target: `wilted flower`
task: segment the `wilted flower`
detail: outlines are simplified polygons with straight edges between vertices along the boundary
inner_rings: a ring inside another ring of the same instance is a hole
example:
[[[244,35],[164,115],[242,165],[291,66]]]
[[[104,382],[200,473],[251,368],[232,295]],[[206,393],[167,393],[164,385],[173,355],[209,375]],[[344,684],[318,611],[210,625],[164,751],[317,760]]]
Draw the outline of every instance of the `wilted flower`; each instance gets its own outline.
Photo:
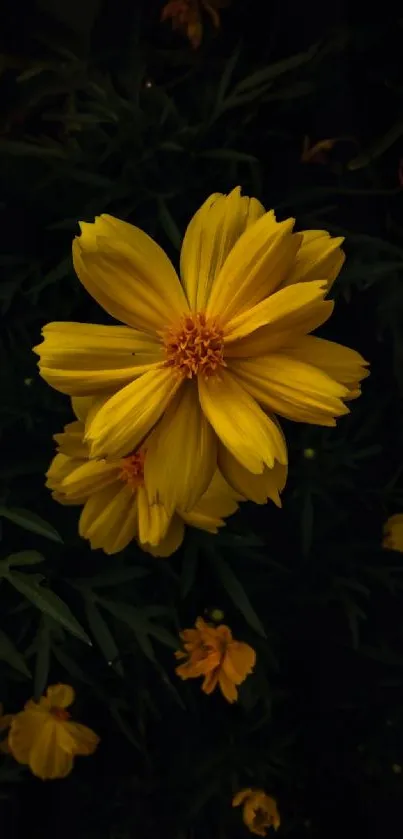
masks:
[[[224,625],[215,626],[207,623],[202,618],[198,618],[195,625],[195,629],[185,629],[181,634],[183,650],[176,653],[177,659],[185,661],[176,668],[177,675],[184,679],[203,677],[202,691],[209,695],[218,685],[224,697],[231,703],[237,700],[238,696],[237,688],[253,670],[256,660],[256,653],[248,644],[234,640],[231,631],[228,626]]]
[[[25,705],[24,710],[14,715],[11,722],[8,738],[9,751],[18,762],[29,766],[34,775],[44,780],[64,777],[69,774],[73,767],[74,758],[79,755],[89,755],[94,752],[99,742],[99,738],[90,728],[70,720],[70,714],[66,709],[73,703],[75,696],[73,688],[67,685],[60,684],[48,687],[46,695],[41,697],[38,703],[30,699]]]
[[[275,799],[268,795],[262,789],[254,789],[248,788],[240,791],[234,796],[232,804],[235,807],[243,804],[243,819],[245,824],[251,832],[260,836],[266,836],[267,828],[273,827],[276,831],[280,825],[280,817]]]
[[[44,341],[36,350],[40,357],[40,374],[55,388],[70,395],[96,396],[98,401],[86,419],[85,437],[92,458],[122,458],[136,451],[152,429],[144,471],[151,500],[159,500],[169,513],[178,507],[190,511],[208,488],[218,465],[226,480],[246,498],[267,497],[272,468],[287,463],[286,442],[274,414],[301,422],[333,426],[337,417],[349,412],[344,402],[360,395],[359,381],[367,374],[363,358],[353,350],[307,334],[329,319],[334,302],[324,299],[344,261],[340,238],[332,238],[324,231],[293,232],[294,219],[277,223],[273,210],[267,213],[259,200],[242,197],[238,188],[229,195],[212,194],[189,222],[181,250],[181,281],[163,250],[140,229],[104,214],[92,224],[84,223],[73,244],[73,263],[84,286],[110,315],[127,323],[125,327],[75,323],[52,323],[43,328]]]
[[[384,536],[382,544],[384,548],[396,551],[403,552],[403,514],[395,514],[388,518],[383,528]]]

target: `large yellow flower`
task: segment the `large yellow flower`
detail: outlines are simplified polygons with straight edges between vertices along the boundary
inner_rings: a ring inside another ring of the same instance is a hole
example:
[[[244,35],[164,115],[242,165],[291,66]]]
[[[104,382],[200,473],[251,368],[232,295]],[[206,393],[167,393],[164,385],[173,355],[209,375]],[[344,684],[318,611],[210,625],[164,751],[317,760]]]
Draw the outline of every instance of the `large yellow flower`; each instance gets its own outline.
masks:
[[[79,526],[80,535],[89,540],[93,549],[100,548],[110,555],[122,550],[135,538],[142,549],[156,556],[167,556],[173,553],[183,541],[185,524],[214,533],[225,524],[223,519],[236,511],[240,497],[226,482],[217,469],[207,490],[194,508],[188,512],[178,509],[169,515],[162,504],[150,502],[144,475],[144,467],[147,460],[148,439],[136,452],[126,457],[112,460],[89,460],[88,443],[83,440],[85,428],[84,422],[93,400],[79,397],[73,399],[73,406],[80,419],[67,425],[62,433],[55,435],[58,451],[47,473],[47,485],[53,492],[53,497],[61,503],[83,505]],[[273,500],[278,499],[278,491],[273,483]]]
[[[238,687],[252,671],[256,662],[256,652],[248,644],[234,640],[230,628],[223,624],[216,627],[206,622],[201,618],[197,618],[194,629],[186,629],[180,634],[184,649],[176,652],[176,658],[183,661],[176,669],[177,675],[184,680],[203,677],[202,689],[204,693],[211,694],[218,685],[222,694],[228,702],[232,703],[238,699]]]
[[[112,317],[124,322],[127,326],[101,326],[78,323],[49,323],[43,330],[44,341],[36,350],[40,357],[40,372],[47,382],[65,394],[101,396],[98,410],[92,411],[85,426],[91,457],[123,457],[137,449],[151,429],[158,426],[148,452],[146,469],[149,488],[169,509],[191,509],[210,484],[218,462],[225,477],[250,498],[250,480],[256,486],[276,463],[287,464],[286,444],[274,415],[320,425],[335,425],[335,417],[349,412],[343,401],[358,397],[366,363],[357,352],[308,334],[329,318],[334,304],[324,298],[344,262],[340,238],[332,238],[324,230],[293,233],[294,219],[278,223],[273,211],[267,212],[258,200],[241,196],[239,187],[228,195],[212,194],[193,217],[186,231],[180,257],[181,281],[163,250],[140,229],[105,214],[81,226],[81,235],[73,241],[73,264],[84,287]]]
[[[94,752],[99,742],[99,737],[89,728],[70,719],[70,713],[66,710],[74,701],[74,689],[67,685],[59,684],[48,687],[46,695],[41,697],[38,703],[33,700],[27,702],[23,711],[15,714],[12,718],[8,736],[8,747],[12,755],[19,763],[29,765],[33,774],[44,780],[64,777],[69,774],[73,767],[74,758],[78,755],[89,755]]]

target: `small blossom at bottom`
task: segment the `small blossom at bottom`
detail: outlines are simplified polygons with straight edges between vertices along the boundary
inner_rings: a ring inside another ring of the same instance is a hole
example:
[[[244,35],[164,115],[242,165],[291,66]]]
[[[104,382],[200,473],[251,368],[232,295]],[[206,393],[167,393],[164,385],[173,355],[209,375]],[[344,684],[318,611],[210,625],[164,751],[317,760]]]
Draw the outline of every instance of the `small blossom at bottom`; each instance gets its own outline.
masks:
[[[395,514],[388,518],[384,525],[383,532],[384,536],[382,546],[387,549],[403,552],[403,514]]]
[[[30,699],[25,705],[24,710],[16,714],[12,718],[8,738],[9,751],[17,762],[28,765],[34,775],[44,780],[62,778],[68,775],[73,767],[74,758],[78,755],[89,755],[94,752],[99,742],[99,738],[90,728],[70,720],[70,714],[66,709],[73,703],[75,696],[73,688],[67,685],[57,684],[48,688],[45,696],[40,697],[39,702]]]
[[[243,804],[243,820],[245,824],[252,833],[261,836],[266,836],[267,828],[273,827],[276,831],[280,825],[280,817],[275,799],[267,794],[261,789],[256,789],[246,788],[238,792],[234,797],[232,803],[233,808]]]
[[[191,678],[203,677],[202,691],[209,695],[218,685],[225,699],[231,703],[237,700],[238,696],[237,686],[241,684],[252,671],[256,661],[256,653],[248,644],[234,640],[230,628],[223,624],[215,626],[205,622],[202,618],[198,618],[194,629],[186,629],[180,634],[184,650],[176,652],[177,659],[184,661],[176,669],[177,675],[184,680]]]

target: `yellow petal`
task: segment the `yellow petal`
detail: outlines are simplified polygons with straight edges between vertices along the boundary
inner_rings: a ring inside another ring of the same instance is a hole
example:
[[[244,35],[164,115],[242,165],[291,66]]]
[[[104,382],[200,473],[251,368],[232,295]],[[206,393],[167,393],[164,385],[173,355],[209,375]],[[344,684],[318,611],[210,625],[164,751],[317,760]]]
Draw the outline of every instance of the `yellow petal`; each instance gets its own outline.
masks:
[[[162,541],[167,531],[171,517],[167,512],[163,505],[158,503],[150,503],[145,487],[140,487],[137,493],[138,513],[138,536],[139,542],[156,546]]]
[[[230,703],[232,703],[236,701],[238,697],[238,692],[237,688],[232,680],[228,678],[228,677],[222,668],[219,673],[218,680],[219,686],[222,693],[225,699]]]
[[[65,724],[71,737],[74,741],[74,755],[91,755],[95,750],[100,740],[99,736],[91,729],[79,723],[69,721]]]
[[[246,788],[237,792],[234,796],[232,800],[232,806],[234,807],[238,806],[244,802],[252,793],[252,789],[250,788]]]
[[[369,375],[369,371],[365,369],[368,365],[364,358],[356,351],[337,343],[312,336],[304,336],[289,348],[285,349],[287,356],[298,359],[321,369],[338,382],[346,386],[355,385]]]
[[[310,323],[313,312],[317,313],[319,305],[323,314],[322,323],[329,317],[333,307],[332,302],[323,300],[327,285],[322,280],[317,282],[297,284],[280,290],[242,314],[235,317],[226,324],[224,340],[226,344],[239,340],[261,328],[270,326],[270,332],[282,334],[292,331],[294,335],[299,332],[303,334],[311,329]]]
[[[148,372],[128,385],[106,401],[104,405],[87,420],[86,438],[90,445],[92,457],[101,457],[105,455],[111,457],[122,457],[135,450],[163,414],[181,384],[181,380],[173,375],[171,369],[162,367]]]
[[[49,701],[50,705],[62,708],[67,708],[74,702],[75,696],[74,690],[71,686],[63,684],[56,684],[58,685],[49,686],[46,692],[46,697]]]
[[[145,461],[145,481],[150,498],[161,502],[170,514],[176,509],[191,510],[209,486],[216,468],[217,456],[217,439],[214,431],[201,410],[196,382],[186,381],[171,403],[154,432],[147,441],[147,453]]]
[[[223,660],[223,669],[225,674],[233,683],[237,685],[241,684],[252,671],[256,663],[256,653],[254,649],[247,644],[242,642],[233,641],[228,647]]]
[[[72,407],[77,419],[83,423],[87,420],[88,413],[92,406],[94,401],[93,397],[80,396],[76,396],[71,398]]]
[[[254,474],[245,469],[222,444],[219,448],[218,459],[219,467],[231,487],[245,498],[258,504],[265,504],[269,498],[279,507],[281,507],[280,494],[284,488],[287,477],[287,466],[275,461],[273,468],[265,467],[261,474]]]
[[[77,497],[85,497],[119,481],[120,467],[119,463],[106,461],[107,460],[91,461],[89,460],[83,463],[72,461],[72,469],[69,475],[64,478],[60,483],[58,487],[58,491],[63,493],[70,500]],[[119,482],[116,492],[121,488]]]
[[[42,377],[55,389],[72,396],[91,395],[106,390],[112,391],[127,384],[146,371],[152,369],[162,358],[162,349],[157,339],[125,326],[105,326],[68,322],[53,322],[42,328],[43,343],[33,349],[40,356],[39,369]]]
[[[47,487],[54,490],[58,490],[60,484],[67,475],[69,475],[73,467],[73,462],[72,458],[61,453],[58,453],[53,459],[46,474],[47,479],[46,484]]]
[[[233,362],[233,374],[245,388],[249,394],[270,411],[295,421],[306,422],[321,425],[335,425],[334,417],[349,413],[348,409],[341,400],[348,395],[348,389],[336,382],[319,369],[293,358],[278,354],[274,354],[257,359]]]
[[[340,237],[332,238],[326,231],[320,230],[302,231],[302,243],[297,255],[293,268],[284,282],[284,287],[295,283],[319,280],[326,280],[328,290],[338,275],[345,260],[345,255],[341,248],[344,239]]]
[[[207,315],[220,317],[221,324],[250,309],[273,293],[281,284],[290,270],[300,243],[300,236],[291,234],[296,220],[290,219],[281,223],[276,222],[274,212],[270,211],[249,227],[238,240],[225,262],[215,282],[207,307]]]
[[[235,512],[238,507],[238,496],[228,484],[217,469],[207,490],[193,509],[187,512],[180,511],[180,515],[188,525],[214,533],[225,524],[224,519]]]
[[[211,671],[206,674],[202,684],[202,690],[205,694],[210,695],[215,689],[218,683],[219,673],[218,667],[217,669]]]
[[[164,558],[171,555],[179,548],[183,541],[184,535],[184,522],[178,515],[174,515],[171,520],[165,535],[159,543],[158,545],[142,544],[141,548],[156,557]]]
[[[92,549],[101,548],[106,553],[112,555],[124,549],[137,535],[137,505],[136,498],[131,489],[124,483],[120,491],[116,483],[90,496],[82,511],[79,523],[79,535],[89,540]]]
[[[222,371],[219,378],[203,379],[199,376],[199,392],[202,408],[221,441],[245,468],[256,474],[263,472],[264,464],[272,468],[275,459],[286,464],[287,456],[282,436],[274,422],[265,414],[243,386],[239,384],[233,376],[226,371]]]
[[[135,328],[153,333],[164,329],[188,310],[186,298],[174,268],[165,253],[148,235],[138,228],[107,215],[95,219],[94,224],[81,223],[81,236],[74,239],[73,246],[73,263],[78,276],[87,291],[112,317]]]
[[[65,426],[63,432],[53,436],[53,438],[57,444],[58,450],[61,453],[77,460],[86,460],[89,454],[88,446],[83,441],[85,427],[83,423],[79,421],[75,421],[66,425]]]
[[[204,310],[206,306],[216,278],[229,253],[243,232],[265,212],[263,206],[256,199],[241,196],[239,186],[228,195],[217,193],[211,195],[193,217],[186,231],[182,247],[180,264],[182,281],[190,307],[194,311]]]
[[[383,529],[384,537],[382,544],[384,548],[401,552],[403,552],[403,514],[394,514],[386,522]]]
[[[31,703],[32,707],[15,715],[10,727],[8,738],[8,742],[11,753],[17,762],[24,764],[28,764],[31,750],[37,738],[40,734],[49,717],[48,712],[34,703]]]
[[[46,723],[43,727],[40,734],[36,739],[32,747],[30,754],[29,765],[33,774],[43,780],[61,778],[66,777],[72,769],[73,765],[72,749],[73,741],[63,724],[53,719],[49,716]]]

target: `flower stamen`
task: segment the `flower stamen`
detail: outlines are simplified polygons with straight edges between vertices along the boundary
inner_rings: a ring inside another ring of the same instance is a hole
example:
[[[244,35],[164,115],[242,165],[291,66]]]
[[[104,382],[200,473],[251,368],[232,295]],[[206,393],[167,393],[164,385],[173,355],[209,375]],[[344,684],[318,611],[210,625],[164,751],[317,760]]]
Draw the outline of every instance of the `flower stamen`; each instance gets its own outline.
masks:
[[[164,338],[166,357],[165,366],[171,367],[184,378],[190,379],[197,375],[203,375],[206,379],[216,374],[220,368],[226,365],[223,355],[224,346],[223,337],[223,332],[213,320],[209,320],[204,313],[198,312],[183,317],[179,328],[172,328],[167,331]]]
[[[121,470],[119,476],[121,480],[128,484],[132,491],[136,491],[143,483],[144,479],[144,466],[145,452],[141,450],[122,459],[121,464]]]

